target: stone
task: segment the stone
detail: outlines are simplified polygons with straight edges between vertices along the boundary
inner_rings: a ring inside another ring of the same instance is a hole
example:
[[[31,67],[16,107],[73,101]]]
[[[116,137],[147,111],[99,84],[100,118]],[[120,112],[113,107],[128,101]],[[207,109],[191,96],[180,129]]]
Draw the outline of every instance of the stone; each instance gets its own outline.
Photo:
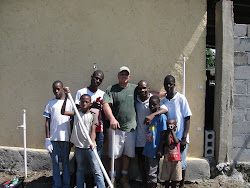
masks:
[[[242,95],[234,95],[234,107],[237,108],[237,107],[240,108],[246,108],[250,107],[250,96]]]
[[[235,80],[234,83],[234,94],[246,94],[247,90],[247,85],[245,80]]]
[[[246,65],[247,61],[247,57],[245,52],[235,52],[234,55],[234,65]]]
[[[237,79],[246,80],[250,80],[250,73],[249,75],[250,71],[250,66],[235,66],[234,71],[234,78]]]
[[[245,119],[245,109],[243,108],[234,108],[233,115],[233,123],[236,122],[243,122]]]
[[[246,56],[247,58],[247,62],[249,66],[250,64],[250,52],[248,52]]]
[[[232,153],[232,159],[237,162],[249,162],[250,150],[250,149],[242,148],[233,148]]]
[[[210,177],[210,169],[209,162],[204,158],[188,158],[186,159],[187,165],[186,178],[184,178],[188,181],[194,181],[200,179],[209,179]]]
[[[248,49],[247,51],[247,44],[248,40],[247,39],[243,37],[239,38],[238,37],[234,39],[234,51],[239,52],[245,52],[250,50]]]
[[[247,88],[247,93],[250,94],[250,80],[248,80],[247,83],[248,87]]]
[[[249,109],[246,110],[246,121],[249,121],[250,124],[250,106]]]
[[[232,131],[233,135],[244,134],[250,134],[250,126],[249,122],[245,121],[243,122],[235,122],[233,123],[233,127]]]
[[[247,143],[247,142],[249,135],[247,134],[239,134],[237,135],[233,135],[233,139],[232,142],[233,148],[244,148],[242,147],[250,148],[250,142]]]
[[[234,27],[234,35],[239,37],[243,37],[247,35],[247,25],[245,24],[235,24]]]

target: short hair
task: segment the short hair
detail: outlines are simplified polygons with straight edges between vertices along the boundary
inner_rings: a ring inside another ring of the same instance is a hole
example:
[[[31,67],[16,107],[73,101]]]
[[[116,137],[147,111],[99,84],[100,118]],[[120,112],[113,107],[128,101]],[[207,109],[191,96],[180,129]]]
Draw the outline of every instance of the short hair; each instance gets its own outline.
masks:
[[[88,94],[83,94],[80,98],[80,100],[84,97],[86,96],[90,98],[91,101],[91,96]]]
[[[160,98],[158,96],[154,95],[150,97],[150,100],[156,100],[159,104],[160,102]]]
[[[62,81],[58,80],[57,80],[53,82],[52,87],[56,84],[60,83],[62,86],[63,88],[63,84]]]
[[[164,80],[164,82],[168,79],[169,80],[173,80],[175,84],[175,77],[171,75],[167,75]]]
[[[138,86],[139,84],[140,83],[146,83],[148,86],[148,82],[146,80],[142,80],[138,82]]]
[[[103,77],[104,75],[104,74],[101,70],[97,70],[93,72],[92,76],[95,76],[96,73],[101,74]]]

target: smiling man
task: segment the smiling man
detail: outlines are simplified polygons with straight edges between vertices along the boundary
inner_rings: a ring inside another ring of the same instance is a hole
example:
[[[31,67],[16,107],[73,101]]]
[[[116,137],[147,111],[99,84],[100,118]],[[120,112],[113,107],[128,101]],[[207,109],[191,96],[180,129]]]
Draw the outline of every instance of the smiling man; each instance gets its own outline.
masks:
[[[97,88],[101,85],[101,84],[104,78],[104,74],[101,70],[97,70],[92,74],[91,79],[91,84],[87,87],[78,90],[76,95],[75,102],[76,105],[79,105],[80,101],[80,97],[84,94],[89,94],[91,97],[91,101],[92,105],[90,111],[91,111],[97,114],[99,123],[98,122],[98,126],[96,128],[96,137],[97,151],[100,158],[101,158],[101,156],[103,145],[103,123],[101,113],[103,101],[104,91],[103,91]]]
[[[129,83],[130,77],[130,71],[128,67],[122,66],[118,72],[118,79],[119,83],[108,87],[106,91],[104,96],[103,107],[105,115],[109,119],[110,123],[110,127],[108,131],[109,139],[109,156],[111,159],[111,144],[112,140],[111,135],[112,129],[115,130],[115,148],[114,152],[115,158],[115,168],[116,166],[116,159],[122,156],[122,176],[121,183],[125,188],[130,187],[128,180],[128,171],[130,160],[131,158],[135,157],[136,122],[136,114],[134,102],[135,96],[135,89],[137,85]],[[114,178],[116,174],[114,171]]]

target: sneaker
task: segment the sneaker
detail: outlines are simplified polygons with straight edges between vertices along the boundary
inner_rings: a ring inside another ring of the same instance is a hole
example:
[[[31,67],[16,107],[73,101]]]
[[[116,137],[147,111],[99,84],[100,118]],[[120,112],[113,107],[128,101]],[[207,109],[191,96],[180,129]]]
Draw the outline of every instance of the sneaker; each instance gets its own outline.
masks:
[[[128,176],[127,175],[123,175],[120,181],[121,184],[123,188],[130,188],[129,179],[128,181]]]

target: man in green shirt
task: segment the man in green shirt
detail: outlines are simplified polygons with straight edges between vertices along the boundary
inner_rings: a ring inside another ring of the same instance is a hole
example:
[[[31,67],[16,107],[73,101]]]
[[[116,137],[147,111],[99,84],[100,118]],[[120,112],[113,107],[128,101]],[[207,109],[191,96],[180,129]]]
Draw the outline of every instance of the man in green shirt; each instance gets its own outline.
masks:
[[[128,67],[122,66],[118,72],[118,77],[119,83],[108,87],[104,95],[103,106],[104,112],[106,116],[110,122],[110,127],[108,131],[109,139],[109,156],[111,159],[111,144],[112,140],[111,135],[112,129],[115,130],[115,148],[114,152],[115,158],[115,168],[116,166],[116,159],[122,156],[122,173],[121,184],[125,187],[130,187],[128,180],[128,169],[131,158],[135,157],[136,122],[136,114],[134,102],[135,102],[135,89],[137,85],[129,83],[130,77],[130,71]],[[115,177],[116,173],[115,171],[113,176]]]

